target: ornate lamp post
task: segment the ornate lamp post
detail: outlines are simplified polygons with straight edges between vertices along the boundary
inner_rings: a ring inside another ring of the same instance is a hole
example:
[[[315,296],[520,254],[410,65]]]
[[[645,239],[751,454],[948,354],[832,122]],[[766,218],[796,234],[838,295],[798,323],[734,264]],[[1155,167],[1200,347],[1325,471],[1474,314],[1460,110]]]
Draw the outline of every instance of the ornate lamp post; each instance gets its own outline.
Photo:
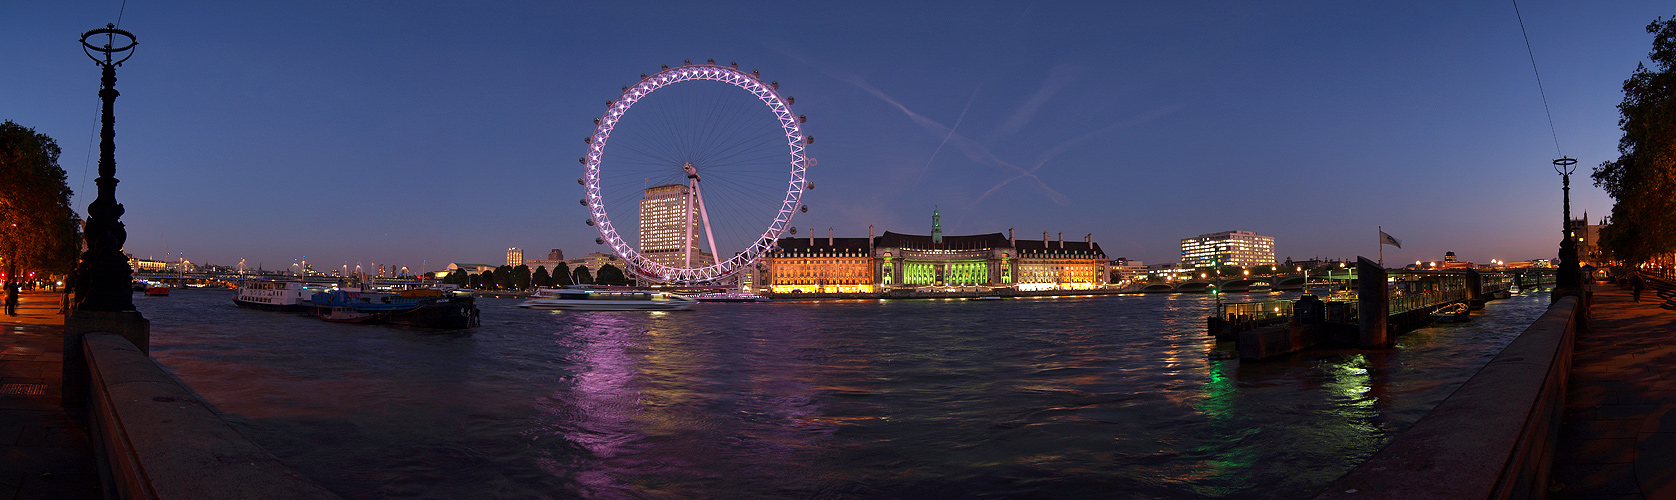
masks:
[[[102,113],[101,150],[96,198],[89,206],[84,233],[86,248],[74,273],[74,309],[66,318],[64,323],[62,376],[63,386],[62,403],[68,407],[83,407],[86,403],[89,374],[83,353],[83,336],[89,333],[101,332],[121,335],[144,353],[149,354],[149,323],[133,306],[131,295],[132,270],[121,250],[126,240],[126,231],[119,219],[125,209],[115,200],[114,119],[112,108],[118,93],[115,89],[115,68],[131,57],[135,42],[133,34],[107,24],[106,28],[88,31],[80,37],[84,52],[102,68],[102,87],[99,94],[103,102]],[[108,39],[102,44],[90,43],[89,38],[104,34]],[[114,41],[119,35],[127,40],[124,45]]]
[[[1562,176],[1563,194],[1563,209],[1562,232],[1564,238],[1560,244],[1559,254],[1560,266],[1556,276],[1555,291],[1551,296],[1555,300],[1564,296],[1577,294],[1580,287],[1579,265],[1575,239],[1571,229],[1569,199],[1569,177],[1575,170],[1576,159],[1564,157],[1553,160],[1554,169]]]
[[[97,180],[97,197],[89,206],[84,235],[87,247],[76,270],[75,287],[76,310],[112,312],[134,311],[131,295],[132,270],[121,251],[126,239],[125,227],[119,219],[124,212],[123,206],[115,201],[114,190],[119,181],[115,177],[113,103],[119,94],[115,87],[115,68],[132,56],[136,42],[132,34],[108,24],[106,28],[88,31],[80,37],[84,52],[102,68],[102,86],[99,95],[103,102],[99,168]],[[107,36],[106,43],[99,46],[88,39],[102,34]],[[113,40],[117,35],[126,38],[126,44],[119,44]]]

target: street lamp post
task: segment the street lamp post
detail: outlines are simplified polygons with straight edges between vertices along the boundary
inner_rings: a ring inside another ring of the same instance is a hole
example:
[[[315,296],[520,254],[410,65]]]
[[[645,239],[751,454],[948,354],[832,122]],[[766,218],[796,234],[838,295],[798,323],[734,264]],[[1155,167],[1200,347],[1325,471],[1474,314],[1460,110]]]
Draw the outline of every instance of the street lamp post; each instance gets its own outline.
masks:
[[[1579,265],[1575,239],[1571,230],[1569,199],[1569,177],[1575,170],[1576,159],[1563,157],[1553,160],[1554,169],[1562,176],[1563,198],[1562,241],[1559,248],[1560,267],[1556,276],[1555,290],[1550,298],[1557,300],[1564,296],[1577,294],[1580,286]]]
[[[118,93],[115,89],[115,69],[132,56],[136,42],[132,34],[108,24],[105,28],[85,32],[80,38],[84,51],[102,70],[100,97],[102,101],[100,154],[96,199],[89,205],[84,234],[86,248],[74,272],[74,310],[64,319],[62,371],[62,403],[67,407],[85,407],[87,400],[89,369],[83,355],[83,336],[93,332],[115,333],[133,344],[141,353],[149,354],[149,322],[134,308],[132,300],[132,270],[121,250],[126,241],[126,231],[120,218],[125,208],[115,200],[114,122],[113,105]],[[98,35],[107,36],[104,44],[96,44],[88,40]],[[125,44],[114,41],[117,36],[125,38]]]
[[[96,198],[89,206],[84,235],[87,247],[76,270],[75,289],[76,310],[111,312],[134,311],[131,295],[132,270],[121,250],[126,240],[126,232],[120,217],[124,212],[123,206],[115,201],[114,190],[119,181],[115,178],[113,101],[119,94],[115,87],[115,68],[131,57],[136,43],[132,34],[108,24],[106,28],[88,31],[80,37],[84,52],[102,68],[102,87],[99,94],[102,101],[100,154]],[[99,45],[89,42],[89,38],[102,34],[107,36],[106,43]],[[127,39],[126,44],[119,44],[113,40],[117,35]]]

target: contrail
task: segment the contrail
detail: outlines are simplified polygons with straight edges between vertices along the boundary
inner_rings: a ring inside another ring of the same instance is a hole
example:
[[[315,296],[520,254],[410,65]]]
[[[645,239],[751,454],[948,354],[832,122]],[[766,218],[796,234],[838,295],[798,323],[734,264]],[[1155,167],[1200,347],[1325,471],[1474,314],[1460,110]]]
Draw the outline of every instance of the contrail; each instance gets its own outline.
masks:
[[[1031,120],[1042,105],[1061,89],[1069,85],[1076,77],[1080,71],[1076,68],[1064,65],[1054,67],[1040,89],[1022,104],[1016,112],[1010,118],[991,133],[989,137],[996,138],[1013,134],[1020,130]]]
[[[1125,128],[1137,125],[1172,113],[1180,109],[1182,105],[1173,105],[1156,109],[1127,120],[1079,136],[1056,146],[1047,151],[1034,167],[1027,171],[999,183],[983,193],[972,203],[976,204],[994,192],[1015,180],[1028,176],[1042,182],[1032,174],[1044,166],[1046,162],[1078,143],[1087,139],[1114,131],[1120,128]]]
[[[946,135],[945,142],[953,142],[974,161],[985,164],[1010,168],[1020,173],[1018,178],[1029,177],[1046,193],[1050,200],[1062,206],[1069,206],[1069,199],[1062,194],[1048,186],[1030,171],[1002,159],[980,144],[935,121],[916,113],[869,84],[859,76],[841,73],[823,68],[822,71],[836,78],[854,85],[890,104],[906,114],[914,122],[934,133]]]
[[[914,183],[916,184],[922,181],[924,176],[932,162],[941,150],[948,142],[963,121],[963,120],[981,89],[981,85],[974,92],[959,117],[943,140],[928,159],[925,165],[915,178]]]

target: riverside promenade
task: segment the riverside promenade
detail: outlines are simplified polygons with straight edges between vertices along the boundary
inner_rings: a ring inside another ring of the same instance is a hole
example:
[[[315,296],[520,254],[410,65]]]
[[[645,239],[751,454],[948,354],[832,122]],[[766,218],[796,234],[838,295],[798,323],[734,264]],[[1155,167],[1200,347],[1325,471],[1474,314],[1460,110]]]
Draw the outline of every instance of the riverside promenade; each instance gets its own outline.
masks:
[[[1550,499],[1676,499],[1676,317],[1674,289],[1650,287],[1643,292],[1640,303],[1632,300],[1631,292],[1610,284],[1595,285],[1588,329],[1578,333],[1567,395],[1566,407],[1551,476]]]
[[[64,316],[59,313],[61,294],[25,292],[20,297],[19,316],[0,316],[0,499],[103,499],[88,430],[85,422],[67,413],[61,405],[62,339]]]

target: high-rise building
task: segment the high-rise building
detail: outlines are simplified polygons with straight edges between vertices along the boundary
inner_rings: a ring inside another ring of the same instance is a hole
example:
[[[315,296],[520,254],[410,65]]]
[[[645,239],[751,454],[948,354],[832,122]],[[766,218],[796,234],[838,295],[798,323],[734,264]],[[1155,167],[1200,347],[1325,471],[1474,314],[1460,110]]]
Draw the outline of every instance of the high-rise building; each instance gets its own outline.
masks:
[[[510,248],[507,250],[506,259],[507,265],[514,267],[522,265],[524,260],[523,255],[523,251],[519,248]]]
[[[1181,265],[1185,268],[1219,266],[1232,266],[1247,267],[1263,265],[1272,265],[1276,263],[1272,237],[1258,235],[1252,232],[1235,230],[1204,234],[1191,238],[1181,239]]]
[[[702,265],[701,253],[698,249],[698,232],[699,214],[693,213],[689,186],[677,184],[669,184],[646,188],[639,207],[639,254],[654,262],[675,267],[688,267],[689,249],[692,267]]]
[[[563,254],[562,250],[558,249],[551,249],[547,256],[547,260],[553,260],[560,261],[564,260]]]

